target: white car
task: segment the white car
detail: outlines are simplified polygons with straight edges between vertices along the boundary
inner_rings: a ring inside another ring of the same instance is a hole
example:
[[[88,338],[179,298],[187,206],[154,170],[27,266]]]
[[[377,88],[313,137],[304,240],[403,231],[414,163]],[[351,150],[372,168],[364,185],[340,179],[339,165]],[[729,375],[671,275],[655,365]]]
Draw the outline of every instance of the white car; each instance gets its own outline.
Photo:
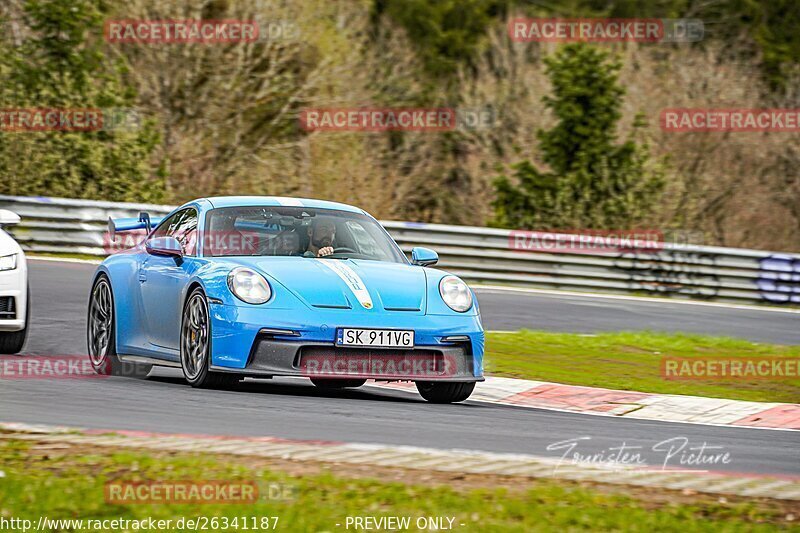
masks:
[[[15,224],[20,221],[20,217],[11,211],[0,209],[0,354],[12,354],[20,352],[24,345],[27,335],[29,316],[29,292],[27,266],[25,256],[19,244],[8,234],[2,230],[4,226]]]

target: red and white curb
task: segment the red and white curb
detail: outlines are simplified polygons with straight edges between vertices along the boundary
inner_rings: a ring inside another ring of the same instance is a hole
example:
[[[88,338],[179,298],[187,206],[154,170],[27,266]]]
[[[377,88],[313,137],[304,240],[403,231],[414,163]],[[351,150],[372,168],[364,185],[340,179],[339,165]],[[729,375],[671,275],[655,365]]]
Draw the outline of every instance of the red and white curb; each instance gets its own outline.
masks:
[[[119,447],[166,451],[197,452],[258,457],[286,460],[363,465],[470,474],[486,474],[530,478],[552,478],[576,481],[694,491],[713,494],[793,500],[800,500],[800,477],[774,477],[689,471],[658,470],[646,467],[616,464],[612,467],[595,464],[561,464],[559,459],[519,454],[505,454],[464,450],[442,450],[417,447],[283,439],[274,437],[219,437],[188,435],[173,435],[132,431],[104,430],[79,430],[72,428],[0,422],[0,440],[9,439],[69,444],[91,448],[102,447]]]
[[[771,403],[626,391],[488,376],[485,382],[478,383],[469,400],[514,406],[662,421],[789,430],[800,430],[800,404]],[[412,383],[389,383],[372,382],[368,385],[403,390],[415,390]]]

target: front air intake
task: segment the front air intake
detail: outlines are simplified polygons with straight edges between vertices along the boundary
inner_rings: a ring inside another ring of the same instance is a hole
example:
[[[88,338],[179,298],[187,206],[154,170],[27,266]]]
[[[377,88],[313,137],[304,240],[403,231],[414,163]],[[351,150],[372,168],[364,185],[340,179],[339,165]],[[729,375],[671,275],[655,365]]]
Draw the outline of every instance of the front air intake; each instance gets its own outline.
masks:
[[[7,296],[5,297],[0,297],[0,320],[5,319],[16,319],[16,303],[14,297]]]

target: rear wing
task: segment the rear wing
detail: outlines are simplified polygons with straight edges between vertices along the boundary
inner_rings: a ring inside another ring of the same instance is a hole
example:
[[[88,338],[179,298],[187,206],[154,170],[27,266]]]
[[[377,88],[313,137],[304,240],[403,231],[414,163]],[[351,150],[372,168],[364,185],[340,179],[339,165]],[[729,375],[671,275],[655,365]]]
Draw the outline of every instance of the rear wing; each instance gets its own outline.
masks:
[[[151,218],[147,212],[140,212],[138,218],[123,218],[113,219],[109,216],[108,223],[108,232],[112,243],[115,239],[117,232],[124,232],[144,229],[146,233],[150,233],[152,227],[160,224],[164,217]]]

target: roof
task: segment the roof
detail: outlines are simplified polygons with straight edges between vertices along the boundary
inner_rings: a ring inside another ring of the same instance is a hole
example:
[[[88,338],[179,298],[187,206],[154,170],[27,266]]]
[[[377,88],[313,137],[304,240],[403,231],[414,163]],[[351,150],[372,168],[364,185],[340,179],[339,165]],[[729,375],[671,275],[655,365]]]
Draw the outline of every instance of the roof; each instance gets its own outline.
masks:
[[[213,208],[217,208],[247,206],[273,206],[296,207],[304,207],[318,209],[324,209],[339,210],[347,212],[364,213],[362,209],[342,203],[313,199],[282,197],[252,196],[221,196],[204,198],[210,203]]]

